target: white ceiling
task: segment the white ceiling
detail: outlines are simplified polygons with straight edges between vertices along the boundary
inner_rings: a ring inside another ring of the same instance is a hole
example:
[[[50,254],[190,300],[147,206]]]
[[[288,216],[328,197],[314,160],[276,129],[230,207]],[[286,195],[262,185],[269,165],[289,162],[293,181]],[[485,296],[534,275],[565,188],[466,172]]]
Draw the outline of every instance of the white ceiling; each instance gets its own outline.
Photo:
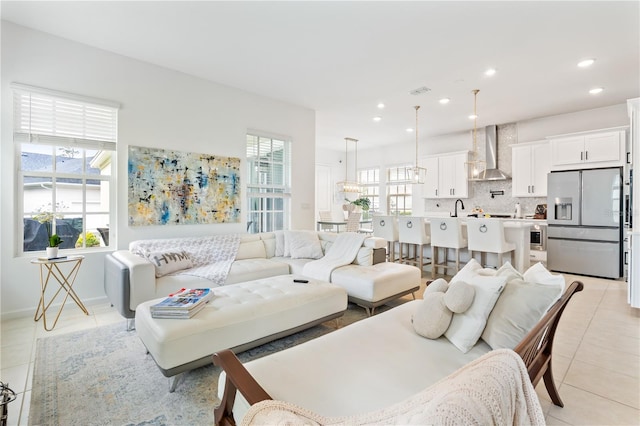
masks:
[[[360,139],[359,149],[416,139],[404,129],[415,126],[414,105],[421,105],[419,129],[421,140],[436,135],[469,130],[474,124],[466,117],[473,111],[472,89],[478,88],[478,126],[505,123],[623,103],[627,99],[640,96],[640,1],[580,2],[481,2],[307,2],[117,1],[113,2],[1,1],[1,19],[258,94],[314,109],[317,113],[317,143],[323,147],[344,149],[344,136]],[[578,69],[576,63],[583,58],[597,58],[595,65],[588,69]],[[409,95],[410,90],[425,86],[433,91],[419,96]],[[604,86],[604,92],[596,96],[588,94],[589,88]],[[487,67],[496,67],[497,75],[486,78],[483,73]],[[451,97],[449,105],[439,105],[439,97]],[[387,105],[382,111],[377,108],[379,101]],[[382,116],[382,122],[373,122],[373,116]]]

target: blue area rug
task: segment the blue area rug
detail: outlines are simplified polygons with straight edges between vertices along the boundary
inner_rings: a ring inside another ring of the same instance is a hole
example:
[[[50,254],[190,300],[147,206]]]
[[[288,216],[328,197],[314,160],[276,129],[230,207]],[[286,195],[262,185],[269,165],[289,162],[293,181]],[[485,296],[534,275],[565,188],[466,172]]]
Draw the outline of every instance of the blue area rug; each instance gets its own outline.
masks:
[[[199,368],[185,373],[174,393],[169,393],[169,379],[163,376],[137,336],[135,332],[127,332],[123,323],[62,335],[39,339],[37,343],[29,421],[31,425],[213,425],[213,408],[218,404],[217,386],[220,369],[212,365]],[[247,351],[238,356],[244,362],[290,347],[335,330],[335,320]],[[351,305],[340,321],[343,327],[365,317],[364,309]]]

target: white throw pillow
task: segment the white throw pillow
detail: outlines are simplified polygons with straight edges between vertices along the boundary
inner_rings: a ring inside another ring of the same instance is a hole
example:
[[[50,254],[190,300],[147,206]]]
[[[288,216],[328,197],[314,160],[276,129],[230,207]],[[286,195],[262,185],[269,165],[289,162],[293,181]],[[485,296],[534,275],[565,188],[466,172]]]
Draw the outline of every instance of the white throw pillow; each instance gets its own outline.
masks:
[[[318,259],[323,257],[323,253],[321,244],[316,232],[312,231],[285,231],[285,245],[289,250],[291,259],[298,259],[303,258],[310,259]]]
[[[523,275],[524,281],[532,283],[536,283],[544,285],[552,285],[559,286],[561,290],[561,295],[565,288],[565,280],[564,276],[560,274],[556,275],[552,274],[546,269],[542,263],[539,262],[529,268]]]
[[[147,259],[154,265],[156,277],[161,277],[168,274],[193,267],[193,262],[186,251],[172,250],[173,251],[152,252],[147,255]]]
[[[487,319],[497,300],[504,288],[506,283],[506,277],[495,277],[478,276],[467,282],[475,288],[475,295],[472,306],[465,312],[460,314],[454,314],[450,325],[445,334],[448,340],[464,353],[467,353],[476,343],[480,337],[485,327]]]
[[[504,290],[498,299],[488,318],[486,326],[481,336],[484,341],[493,349],[505,348],[513,349],[537,323],[547,311],[550,306],[561,296],[561,287],[525,282],[521,279],[513,279],[507,283]]]
[[[507,262],[501,266],[496,272],[495,276],[503,276],[507,278],[507,283],[514,279],[520,279],[524,280],[523,275],[512,266],[510,262]]]
[[[491,268],[483,268],[479,262],[472,258],[467,263],[449,282],[452,283],[458,281],[463,281],[468,283],[472,281],[475,277],[480,276],[493,276],[496,274],[496,270]]]
[[[278,257],[282,257],[284,256],[284,252],[285,240],[284,231],[280,230],[274,232],[276,241],[275,248],[274,256]]]

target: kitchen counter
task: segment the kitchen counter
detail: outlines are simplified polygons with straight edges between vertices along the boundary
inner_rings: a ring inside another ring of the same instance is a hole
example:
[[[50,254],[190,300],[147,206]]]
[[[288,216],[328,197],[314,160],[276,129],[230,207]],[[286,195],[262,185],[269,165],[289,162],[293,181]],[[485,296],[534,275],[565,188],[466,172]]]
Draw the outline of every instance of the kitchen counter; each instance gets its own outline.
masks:
[[[529,268],[530,264],[530,229],[534,222],[543,222],[539,220],[535,221],[532,219],[514,219],[504,218],[505,240],[515,244],[516,248],[514,254],[514,266],[518,271],[523,272]],[[467,227],[467,220],[474,220],[475,218],[458,217],[462,220],[462,231],[466,238]],[[495,265],[497,262],[497,255],[489,253],[487,256],[487,263]],[[428,232],[430,232],[430,222],[437,222],[438,217],[424,217],[427,224]],[[465,258],[470,259],[468,250],[462,248],[461,253],[461,258]]]

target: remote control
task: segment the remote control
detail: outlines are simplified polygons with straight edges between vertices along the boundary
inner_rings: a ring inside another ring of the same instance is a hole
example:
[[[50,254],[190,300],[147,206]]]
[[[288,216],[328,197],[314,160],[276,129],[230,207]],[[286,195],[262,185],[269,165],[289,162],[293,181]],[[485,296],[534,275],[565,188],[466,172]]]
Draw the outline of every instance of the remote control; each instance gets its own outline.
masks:
[[[305,279],[294,279],[293,282],[298,283],[308,283],[309,281]]]

